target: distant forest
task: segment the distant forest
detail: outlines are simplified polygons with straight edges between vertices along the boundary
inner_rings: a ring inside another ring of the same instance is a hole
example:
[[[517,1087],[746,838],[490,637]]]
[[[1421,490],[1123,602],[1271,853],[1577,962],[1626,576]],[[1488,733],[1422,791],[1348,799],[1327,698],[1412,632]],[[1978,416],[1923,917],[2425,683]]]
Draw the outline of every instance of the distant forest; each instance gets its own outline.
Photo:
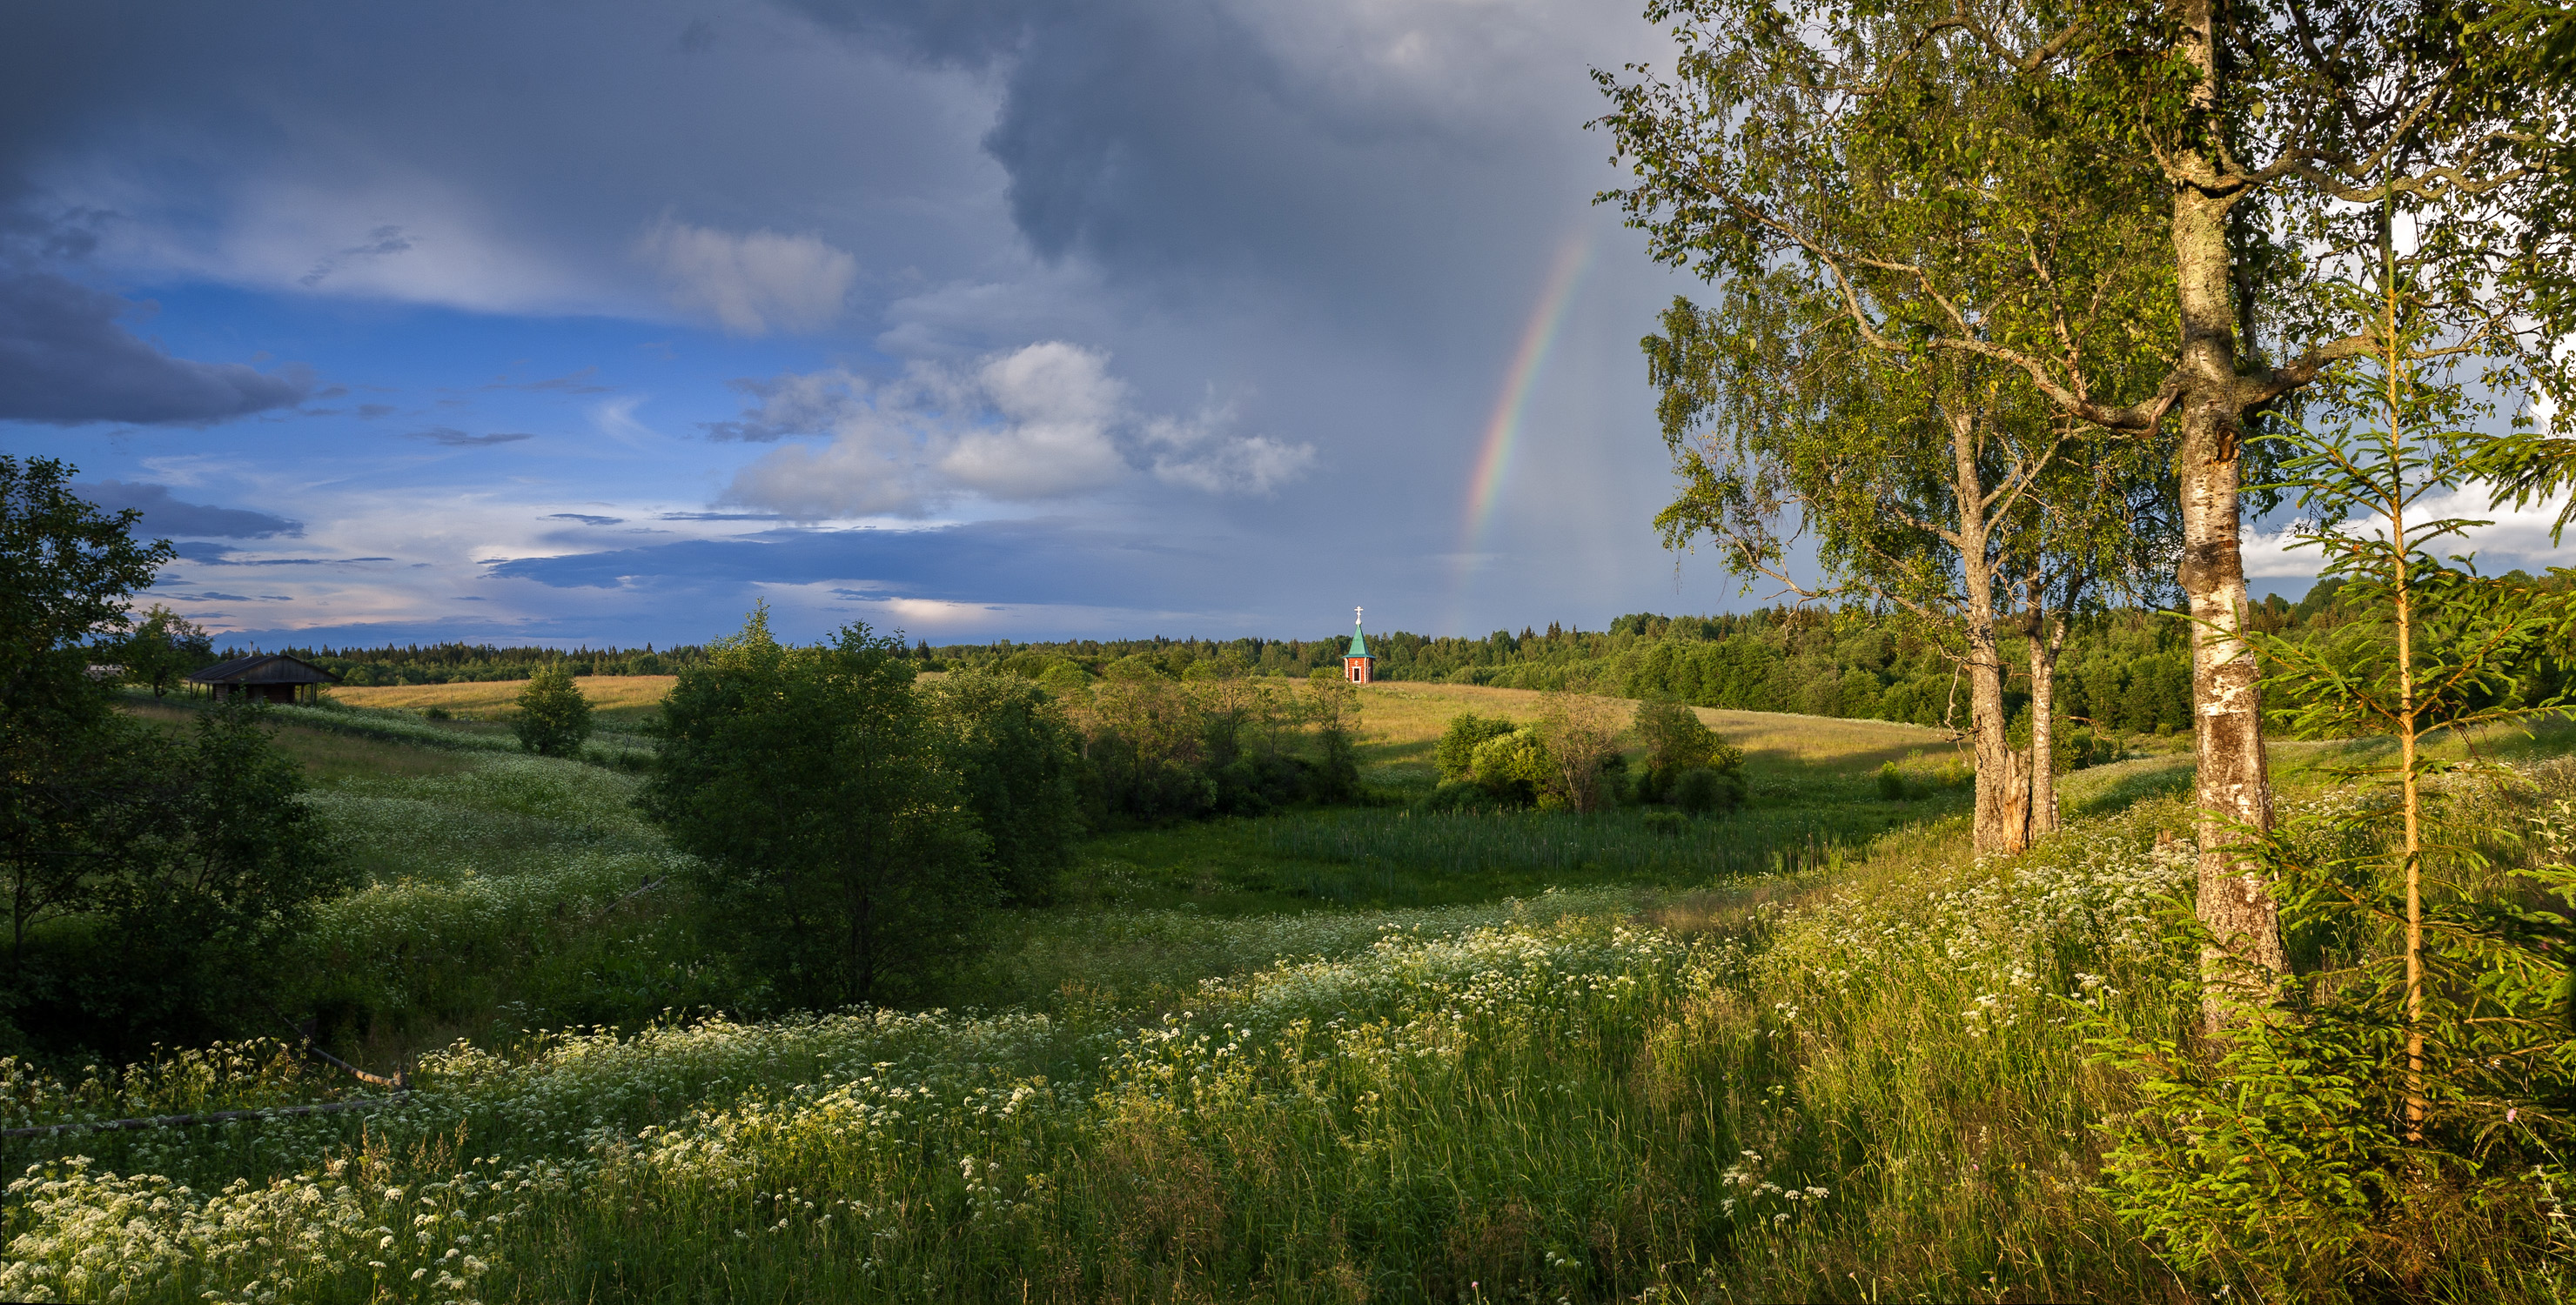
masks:
[[[1911,622],[1866,611],[1777,606],[1746,613],[1705,616],[1626,615],[1601,632],[1550,626],[1469,639],[1394,631],[1369,635],[1376,678],[1536,689],[1584,689],[1634,698],[1670,697],[1705,707],[1893,720],[1936,726],[1968,719],[1964,692],[1954,698],[1953,664]],[[1338,668],[1348,635],[1308,640],[1163,638],[914,646],[923,669],[990,668],[1057,685],[1138,674],[1191,679],[1241,674],[1302,677],[1319,668]],[[2058,676],[2061,715],[2107,734],[2169,733],[2189,728],[2189,657],[2184,623],[2172,612],[2124,609],[2078,621]],[[542,668],[564,666],[575,675],[667,674],[704,656],[700,646],[559,649],[450,643],[424,646],[286,649],[340,674],[353,686],[526,679]],[[2255,627],[2294,635],[2322,634],[2347,624],[2331,579],[2296,603],[2271,594],[2255,613]],[[2559,675],[2536,666],[2526,680],[2525,695],[2555,693]],[[2026,665],[2026,650],[2008,639],[2003,653],[2008,668]],[[2022,714],[2027,696],[2017,689],[2008,696],[2011,711]]]
[[[484,644],[444,643],[371,648],[289,647],[268,650],[294,655],[342,676],[344,684],[359,687],[525,680],[542,670],[565,668],[575,675],[666,675],[703,658],[703,649],[695,645],[657,650],[649,644],[645,649],[505,647]],[[243,656],[246,650],[226,648],[221,657]]]

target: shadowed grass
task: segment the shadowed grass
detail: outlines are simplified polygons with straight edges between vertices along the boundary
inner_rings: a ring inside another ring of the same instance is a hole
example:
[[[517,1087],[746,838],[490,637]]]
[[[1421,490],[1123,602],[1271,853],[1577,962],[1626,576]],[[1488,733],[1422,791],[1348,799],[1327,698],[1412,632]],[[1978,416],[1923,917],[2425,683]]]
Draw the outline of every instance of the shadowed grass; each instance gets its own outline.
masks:
[[[276,744],[304,765],[309,778],[319,782],[447,775],[470,769],[474,763],[458,754],[285,724],[274,729]],[[172,728],[192,728],[199,711],[193,707],[129,699],[118,704],[127,714]]]

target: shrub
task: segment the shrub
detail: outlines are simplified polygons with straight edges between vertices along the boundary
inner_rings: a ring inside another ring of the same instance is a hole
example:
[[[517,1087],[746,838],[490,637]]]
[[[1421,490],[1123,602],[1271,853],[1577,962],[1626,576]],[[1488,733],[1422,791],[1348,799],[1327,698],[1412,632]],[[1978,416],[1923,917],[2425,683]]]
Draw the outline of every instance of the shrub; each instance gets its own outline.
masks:
[[[1642,826],[1648,831],[1664,837],[1679,837],[1687,828],[1688,820],[1680,811],[1648,811],[1641,819]]]
[[[1416,809],[1425,813],[1484,813],[1504,809],[1508,804],[1486,788],[1469,780],[1444,780],[1430,793],[1416,803]]]
[[[1881,798],[1886,801],[1904,801],[1910,796],[1905,778],[1894,761],[1882,763],[1876,777],[1878,790]]]
[[[1435,748],[1435,763],[1442,781],[1457,781],[1471,778],[1474,768],[1473,759],[1477,748],[1489,740],[1511,734],[1517,727],[1506,719],[1481,717],[1469,711],[1452,718]]]
[[[436,721],[444,721],[452,718],[452,714],[443,706],[433,705],[424,709],[422,714],[425,719]]]
[[[591,707],[567,669],[551,667],[538,672],[517,697],[514,731],[524,750],[546,756],[569,756],[575,754],[592,731]]]
[[[1648,801],[1671,801],[1671,789],[1681,775],[1695,768],[1707,768],[1726,776],[1740,775],[1743,753],[1710,730],[1689,705],[1668,699],[1640,702],[1633,725],[1645,747],[1645,771],[1638,784],[1638,799]]]
[[[1555,769],[1546,744],[1536,729],[1524,727],[1483,741],[1474,750],[1471,767],[1471,779],[1497,798],[1519,806],[1535,802],[1549,784]]]
[[[1682,811],[1696,815],[1730,811],[1745,799],[1746,785],[1741,777],[1708,767],[1693,767],[1674,777],[1668,792],[1670,803]]]

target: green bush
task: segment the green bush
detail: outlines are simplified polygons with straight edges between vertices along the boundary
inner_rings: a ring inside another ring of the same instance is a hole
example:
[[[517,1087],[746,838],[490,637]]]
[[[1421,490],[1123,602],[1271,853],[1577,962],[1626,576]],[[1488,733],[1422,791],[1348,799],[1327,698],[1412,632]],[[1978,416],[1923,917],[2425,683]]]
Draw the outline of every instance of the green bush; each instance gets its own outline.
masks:
[[[1886,801],[1905,801],[1909,796],[1908,787],[1904,776],[1893,761],[1883,763],[1877,774],[1876,780],[1880,797]]]
[[[538,755],[562,757],[576,754],[592,731],[591,706],[567,670],[557,667],[540,671],[518,695],[514,731],[523,748]]]
[[[1671,782],[1668,793],[1671,805],[1693,815],[1728,812],[1739,805],[1746,797],[1746,785],[1741,776],[1702,766],[1682,771]]]
[[[1475,782],[1499,798],[1522,806],[1534,802],[1548,784],[1553,769],[1547,745],[1536,729],[1526,727],[1484,740],[1474,749],[1470,773]]]
[[[1442,781],[1457,781],[1470,779],[1474,770],[1473,760],[1476,749],[1489,740],[1511,734],[1517,727],[1506,719],[1481,717],[1469,711],[1452,718],[1435,748],[1435,764]]]
[[[1415,809],[1428,814],[1459,812],[1479,813],[1505,810],[1509,804],[1499,799],[1488,789],[1470,780],[1444,780],[1430,793],[1415,804]]]
[[[1678,811],[1648,811],[1641,818],[1640,822],[1643,828],[1652,833],[1667,837],[1679,837],[1688,827],[1687,817]]]

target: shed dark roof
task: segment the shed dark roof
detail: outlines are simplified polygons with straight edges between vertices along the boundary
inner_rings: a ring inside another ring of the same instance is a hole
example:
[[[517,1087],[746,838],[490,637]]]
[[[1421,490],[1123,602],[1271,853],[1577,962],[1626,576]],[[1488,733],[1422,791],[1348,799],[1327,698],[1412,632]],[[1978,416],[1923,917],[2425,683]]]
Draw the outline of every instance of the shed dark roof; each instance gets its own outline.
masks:
[[[284,654],[260,654],[225,661],[190,674],[187,679],[192,682],[208,684],[308,684],[340,681],[340,676],[292,656]]]

